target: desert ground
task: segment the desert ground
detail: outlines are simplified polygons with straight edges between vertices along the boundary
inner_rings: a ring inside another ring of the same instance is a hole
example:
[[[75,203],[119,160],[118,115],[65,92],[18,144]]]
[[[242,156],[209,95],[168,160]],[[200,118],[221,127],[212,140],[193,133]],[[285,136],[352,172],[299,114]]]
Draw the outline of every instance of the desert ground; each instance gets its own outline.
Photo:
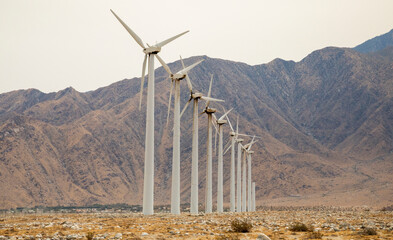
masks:
[[[393,239],[393,212],[358,208],[345,209],[339,208],[298,208],[294,209],[288,208],[264,208],[255,212],[241,213],[219,213],[192,215],[185,213],[178,215],[172,215],[168,213],[157,213],[151,216],[144,216],[140,213],[107,211],[94,212],[66,213],[2,213],[0,220],[0,239],[145,239],[288,239]],[[233,224],[235,219],[239,219],[241,223],[247,223],[253,227],[248,232],[236,232]]]

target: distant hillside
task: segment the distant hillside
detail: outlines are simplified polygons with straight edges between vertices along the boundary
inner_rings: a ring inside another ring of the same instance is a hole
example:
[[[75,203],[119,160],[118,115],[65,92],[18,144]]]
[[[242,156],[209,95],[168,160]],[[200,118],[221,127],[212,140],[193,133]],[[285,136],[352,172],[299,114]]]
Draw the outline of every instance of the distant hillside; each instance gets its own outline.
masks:
[[[359,52],[364,53],[376,52],[377,51],[382,50],[389,46],[393,46],[393,29],[389,31],[389,32],[379,36],[373,38],[355,47],[354,49]]]
[[[253,149],[253,178],[256,182],[258,204],[269,205],[325,205],[348,206],[359,205],[384,206],[393,204],[393,123],[393,49],[387,48],[375,54],[362,54],[352,49],[330,47],[315,51],[299,62],[277,59],[267,64],[252,66],[246,64],[201,56],[184,59],[187,65],[202,59],[206,60],[189,73],[196,90],[206,93],[209,85],[209,74],[214,73],[212,96],[225,99],[225,103],[213,105],[220,111],[222,106],[235,108],[230,114],[232,125],[239,114],[240,132],[262,136]],[[118,203],[140,204],[142,200],[144,156],[145,98],[142,111],[138,111],[139,89],[139,78],[120,81],[94,91],[82,93],[70,88],[54,93],[46,94],[34,89],[14,91],[0,95],[0,208],[42,205],[82,205]],[[166,126],[169,85],[165,71],[161,67],[156,70],[155,127],[155,204],[166,204],[170,202],[172,145],[172,121]],[[181,161],[181,201],[186,204],[190,198],[191,150],[191,108],[182,116]],[[206,116],[200,116],[200,158],[200,202],[204,199],[206,155]],[[224,157],[225,202],[229,203],[229,154]],[[182,107],[189,97],[185,81],[181,86]],[[182,67],[178,61],[168,65],[176,72]],[[229,137],[229,127],[225,126],[225,142]],[[214,173],[218,159],[214,158]]]

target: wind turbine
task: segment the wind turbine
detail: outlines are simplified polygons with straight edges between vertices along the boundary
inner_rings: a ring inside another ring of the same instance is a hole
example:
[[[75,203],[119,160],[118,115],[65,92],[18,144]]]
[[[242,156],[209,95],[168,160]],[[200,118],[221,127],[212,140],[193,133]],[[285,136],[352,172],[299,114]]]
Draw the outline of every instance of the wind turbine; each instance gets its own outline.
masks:
[[[193,101],[193,119],[192,142],[192,160],[191,183],[191,195],[190,214],[198,214],[198,160],[198,119],[198,103],[199,99],[206,101],[217,101],[224,102],[224,100],[217,99],[209,97],[203,96],[202,93],[193,92],[192,84],[190,78],[186,74],[186,78],[190,92],[190,97],[188,101],[181,112],[180,117],[181,117],[189,105],[192,99]],[[212,83],[213,78],[211,78]],[[182,63],[184,66],[183,60]],[[211,82],[210,85],[211,87]]]
[[[207,157],[206,178],[206,185],[205,204],[205,212],[207,213],[211,213],[212,211],[212,122],[212,114],[216,112],[217,110],[213,108],[209,108],[210,101],[207,101],[205,107],[204,111],[201,113],[206,113],[208,117],[208,127],[207,148]],[[209,87],[208,96],[209,98],[211,95],[211,88],[213,80],[213,75],[212,74]]]
[[[251,169],[251,165],[250,156],[254,152],[250,150],[253,143],[254,144],[255,143],[254,138],[256,137],[253,137],[252,141],[249,143],[243,146],[242,147],[243,152],[244,156],[243,166],[242,185],[242,210],[243,212],[247,211],[247,207],[248,207],[248,211],[250,211],[251,201],[251,173],[250,175]],[[248,166],[248,184],[246,182],[246,178],[247,164]],[[246,191],[246,186],[248,185],[248,191]],[[246,198],[247,196],[247,200],[246,202]],[[247,158],[247,163],[246,161]]]
[[[227,114],[233,109],[230,109],[230,110],[226,112],[218,119],[215,118],[215,115],[213,115],[216,120],[216,124],[218,125],[219,143],[218,150],[218,172],[217,191],[217,212],[222,213],[223,211],[223,129],[222,125],[226,124],[228,121],[223,119],[227,116]]]
[[[255,152],[251,150],[252,145],[257,141],[254,141],[255,136],[252,140],[252,141],[246,149],[245,151],[247,156],[248,170],[248,211],[251,211],[252,209],[252,184],[251,180],[252,178],[251,174],[252,170],[251,168],[252,164],[252,154]]]
[[[229,119],[228,115],[226,115],[227,120],[231,129],[230,136],[231,142],[230,146],[231,150],[231,155],[230,182],[230,211],[233,212],[235,211],[236,207],[235,188],[235,150],[236,134]],[[229,148],[223,153],[225,154],[228,150]],[[225,108],[224,111],[225,113]]]
[[[242,147],[243,157],[242,178],[242,203],[241,210],[242,212],[246,212],[247,209],[246,208],[247,201],[246,198],[246,164],[246,159],[247,153],[246,155],[245,149],[246,148]]]
[[[175,83],[175,87],[174,114],[173,140],[173,150],[172,173],[172,180],[171,203],[171,213],[176,214],[180,214],[180,81],[188,77],[188,72],[203,61],[203,59],[187,67],[185,67],[183,63],[183,69],[174,74],[172,73],[170,69],[165,62],[161,58],[159,60],[165,69],[167,71],[172,82],[170,92],[168,110],[168,114],[167,121],[168,121],[170,110],[170,104],[172,92],[173,83]],[[189,82],[189,77],[186,81]]]
[[[241,160],[242,146],[241,144],[244,140],[238,137],[241,136],[246,136],[251,137],[251,135],[244,134],[240,134],[238,131],[238,121],[239,119],[237,117],[236,132],[233,128],[228,116],[226,116],[227,119],[229,124],[232,131],[230,132],[231,140],[231,145],[225,150],[224,155],[230,148],[231,150],[231,186],[231,195],[230,193],[231,199],[231,211],[232,211],[241,212],[242,201],[241,196]],[[235,191],[235,142],[239,143],[238,144],[238,152],[237,163],[236,194]],[[254,136],[254,138],[260,138],[255,136]],[[236,202],[235,199],[235,194],[236,196]]]
[[[117,19],[123,26],[137,43],[139,45],[143,48],[145,55],[143,63],[142,72],[140,96],[139,109],[141,109],[141,104],[143,92],[144,79],[147,59],[148,59],[148,81],[147,100],[146,123],[145,152],[144,180],[143,201],[143,215],[150,215],[154,213],[153,204],[154,206],[154,90],[155,86],[154,77],[154,55],[160,60],[161,58],[157,55],[161,50],[161,48],[170,42],[183,35],[189,31],[187,31],[182,33],[156,44],[152,46],[148,45],[148,43],[146,48],[140,37],[134,32],[111,10],[110,10]]]
[[[238,147],[237,154],[238,152],[237,161],[237,184],[236,189],[237,187],[236,197],[237,195],[236,210],[238,212],[242,212],[242,201],[241,188],[242,190],[241,181],[241,162],[242,148],[242,144],[241,144],[244,140],[240,138],[238,138],[238,119],[237,117],[236,134],[236,142],[238,143]]]

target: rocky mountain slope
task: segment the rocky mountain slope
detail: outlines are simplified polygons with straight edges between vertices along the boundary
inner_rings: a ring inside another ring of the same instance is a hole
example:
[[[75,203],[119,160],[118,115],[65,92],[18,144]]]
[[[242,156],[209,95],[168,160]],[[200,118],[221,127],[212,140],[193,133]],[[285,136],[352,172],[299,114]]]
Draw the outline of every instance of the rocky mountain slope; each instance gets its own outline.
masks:
[[[238,114],[240,131],[262,137],[253,149],[253,178],[256,182],[258,203],[264,205],[363,205],[380,206],[392,204],[393,182],[391,175],[393,171],[393,60],[392,49],[388,48],[372,54],[364,54],[351,49],[331,47],[315,51],[299,62],[277,59],[267,64],[252,66],[246,64],[201,56],[185,59],[186,66],[200,59],[206,59],[190,73],[195,89],[206,94],[208,88],[210,73],[214,74],[212,97],[225,99],[225,103],[214,105],[220,112],[223,106],[234,109],[230,116],[233,125]],[[145,111],[145,98],[142,111],[138,110],[140,78],[123,80],[91,92],[81,93],[70,87],[59,92],[46,94],[34,89],[14,91],[0,95],[0,208],[42,205],[80,205],[114,203],[141,204],[143,185]],[[169,84],[164,71],[161,67],[156,70],[155,169],[155,204],[168,204],[170,200],[172,149],[172,122],[166,125]],[[182,204],[190,201],[191,151],[191,107],[182,118],[181,160]],[[204,197],[206,154],[206,116],[200,116],[200,199],[203,204]],[[228,152],[224,159],[225,202],[229,202],[229,179],[230,157]],[[182,107],[189,98],[186,84],[182,82]],[[168,65],[175,72],[182,67],[178,61]],[[223,139],[228,140],[228,125]],[[217,165],[215,157],[214,170]]]
[[[373,38],[355,47],[354,49],[359,52],[363,53],[367,53],[374,52],[385,49],[386,47],[393,46],[393,29],[389,31],[389,32]]]

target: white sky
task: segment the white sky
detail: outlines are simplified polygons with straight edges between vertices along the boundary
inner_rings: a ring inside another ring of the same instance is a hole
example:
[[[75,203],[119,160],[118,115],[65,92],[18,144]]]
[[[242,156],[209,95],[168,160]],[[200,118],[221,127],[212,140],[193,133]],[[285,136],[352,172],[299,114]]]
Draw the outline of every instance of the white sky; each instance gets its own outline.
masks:
[[[167,62],[178,60],[180,53],[183,58],[200,55],[243,62],[253,65],[266,63],[278,57],[287,60],[299,61],[313,51],[328,46],[353,47],[373,37],[387,32],[393,28],[393,0],[387,0],[200,0],[194,1],[166,0],[20,0],[0,0],[0,93],[19,89],[36,88],[44,92],[56,91],[71,86],[82,92],[96,89],[126,78],[140,77],[143,58],[142,50],[108,10],[112,9],[146,42],[154,44],[186,30],[190,32],[169,44],[162,49],[160,56]],[[156,60],[156,67],[160,66]]]

